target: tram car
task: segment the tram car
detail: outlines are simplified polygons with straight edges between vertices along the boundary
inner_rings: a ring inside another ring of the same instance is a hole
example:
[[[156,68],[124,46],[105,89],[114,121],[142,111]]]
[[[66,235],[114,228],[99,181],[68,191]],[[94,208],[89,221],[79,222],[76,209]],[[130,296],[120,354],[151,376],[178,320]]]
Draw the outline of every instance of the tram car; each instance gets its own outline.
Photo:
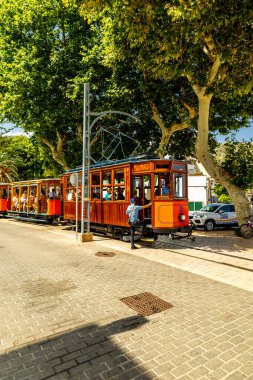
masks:
[[[191,234],[188,216],[188,207],[187,162],[169,159],[147,158],[132,158],[110,162],[90,165],[90,230],[104,232],[107,236],[122,238],[129,233],[129,225],[127,219],[126,211],[131,198],[135,198],[135,203],[142,206],[151,202],[151,207],[139,211],[139,219],[145,223],[147,236],[155,237],[161,234],[170,234],[174,237],[177,232],[185,232],[188,238]],[[80,181],[82,174],[82,167],[65,172],[61,177],[63,204],[63,219],[70,221],[74,224],[76,220],[76,202],[78,206],[78,221],[81,221],[81,185],[72,186],[70,178],[73,173],[77,173]]]
[[[11,187],[10,183],[0,183],[0,215],[6,215],[8,210],[11,208]]]
[[[49,179],[41,179],[20,181],[11,183],[11,200],[7,211],[8,215],[19,220],[34,221],[38,221],[51,223],[55,220],[61,217],[61,185],[59,179],[51,178]]]

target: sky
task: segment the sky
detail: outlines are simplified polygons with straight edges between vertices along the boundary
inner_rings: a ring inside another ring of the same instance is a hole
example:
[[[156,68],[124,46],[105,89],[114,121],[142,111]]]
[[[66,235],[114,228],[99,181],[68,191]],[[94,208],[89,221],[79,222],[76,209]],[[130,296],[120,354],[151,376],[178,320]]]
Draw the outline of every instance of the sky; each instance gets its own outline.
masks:
[[[235,134],[236,140],[241,141],[243,140],[248,141],[253,138],[253,122],[250,128],[241,128],[238,132],[234,132]],[[16,128],[12,130],[6,135],[19,135],[24,133],[22,129],[20,128]],[[217,134],[217,140],[222,143],[225,142],[225,139],[232,136],[232,133],[229,134],[224,136],[224,135]],[[13,125],[9,124],[3,124],[3,126],[7,127],[11,127]]]
[[[248,128],[242,128],[237,132],[235,132],[234,131],[236,140],[241,141],[243,140],[248,141],[251,139],[253,139],[253,124]],[[227,137],[231,137],[232,135],[232,133],[229,134],[224,136],[224,135],[217,134],[217,140],[222,143],[224,142]]]

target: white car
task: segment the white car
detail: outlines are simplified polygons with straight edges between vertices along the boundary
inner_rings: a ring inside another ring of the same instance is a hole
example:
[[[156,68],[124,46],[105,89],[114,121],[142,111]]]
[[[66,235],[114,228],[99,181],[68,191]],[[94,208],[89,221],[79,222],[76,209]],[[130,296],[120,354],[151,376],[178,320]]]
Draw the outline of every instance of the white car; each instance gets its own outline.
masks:
[[[189,217],[191,222],[193,226],[198,227],[203,227],[207,231],[212,231],[215,227],[220,226],[227,226],[229,227],[238,225],[237,217],[235,211],[234,205],[232,204],[216,203],[212,203],[202,208],[198,211],[190,212]]]

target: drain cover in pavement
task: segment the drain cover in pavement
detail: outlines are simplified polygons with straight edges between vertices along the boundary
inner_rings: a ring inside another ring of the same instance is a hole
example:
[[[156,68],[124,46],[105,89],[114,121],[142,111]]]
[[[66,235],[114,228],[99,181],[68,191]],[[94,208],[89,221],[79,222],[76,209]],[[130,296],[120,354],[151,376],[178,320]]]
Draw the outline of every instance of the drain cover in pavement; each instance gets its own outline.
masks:
[[[173,307],[173,305],[148,292],[144,292],[136,295],[120,299],[121,301],[134,310],[138,312],[139,315],[144,316],[148,316],[153,314],[158,313],[164,310],[169,309]]]
[[[105,257],[110,257],[115,256],[115,253],[113,252],[108,252],[100,251],[95,254],[96,256]]]

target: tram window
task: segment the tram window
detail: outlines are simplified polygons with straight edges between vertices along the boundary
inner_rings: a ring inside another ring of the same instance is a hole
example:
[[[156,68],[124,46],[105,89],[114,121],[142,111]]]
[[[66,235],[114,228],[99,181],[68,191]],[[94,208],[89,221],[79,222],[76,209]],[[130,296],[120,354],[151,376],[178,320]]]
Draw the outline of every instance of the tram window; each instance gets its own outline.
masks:
[[[185,193],[185,175],[179,174],[174,174],[174,196],[177,197],[185,198],[186,194]]]
[[[174,163],[173,166],[173,170],[178,171],[184,171],[185,173],[186,169],[186,166],[182,164],[178,164]]]
[[[148,203],[151,199],[151,180],[150,175],[144,175],[143,179],[144,183],[144,203]]]
[[[161,194],[159,182],[159,175],[157,174],[155,174],[154,179],[154,195],[156,196],[160,196]]]
[[[142,200],[142,196],[141,181],[141,177],[139,177],[135,176],[134,178],[133,176],[133,197],[135,198],[135,202],[138,204],[140,200],[141,198]]]
[[[100,187],[98,186],[93,186],[92,189],[92,199],[100,199]]]
[[[60,197],[61,195],[61,190],[60,186],[56,186],[55,190],[56,196],[56,197]]]
[[[124,170],[115,170],[114,181],[115,184],[121,184],[125,182],[124,179]]]
[[[108,201],[109,201],[113,200],[113,196],[112,189],[111,187],[103,187],[103,200]]]
[[[100,185],[100,174],[98,173],[93,173],[92,176],[92,185]]]
[[[125,187],[123,186],[119,186],[114,188],[115,190],[115,200],[125,200]]]
[[[170,192],[170,181],[169,174],[167,173],[162,173],[160,174],[156,174],[155,177],[155,183],[154,181],[155,187],[154,191],[155,189],[154,195],[157,196],[167,196],[171,195]]]
[[[103,185],[110,184],[111,184],[111,171],[107,172],[103,172]]]
[[[156,164],[156,169],[169,169],[169,165],[167,164]]]
[[[70,189],[67,189],[67,192],[66,197],[68,201],[72,201],[76,200],[75,192],[74,188]]]

